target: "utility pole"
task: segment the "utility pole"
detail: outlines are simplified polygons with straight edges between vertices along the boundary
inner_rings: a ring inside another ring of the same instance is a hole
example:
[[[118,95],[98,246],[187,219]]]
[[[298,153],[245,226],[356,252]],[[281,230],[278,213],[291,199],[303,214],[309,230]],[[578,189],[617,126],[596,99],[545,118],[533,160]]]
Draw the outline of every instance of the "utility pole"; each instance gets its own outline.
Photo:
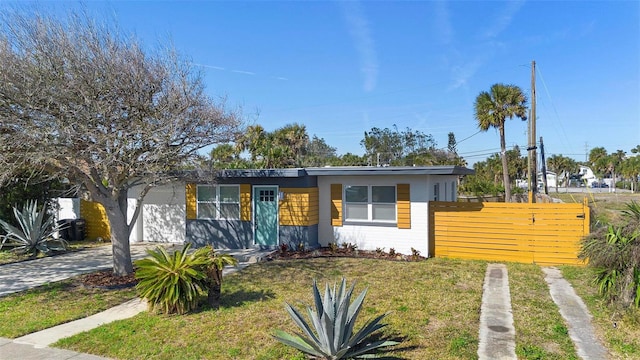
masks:
[[[548,196],[548,186],[547,181],[546,164],[544,150],[543,142],[543,138],[541,137],[540,136],[540,141],[541,159],[541,163],[542,179],[544,186],[544,194]],[[557,177],[556,180],[557,182]]]
[[[535,61],[532,61],[531,84],[531,108],[529,120],[528,153],[528,157],[529,197],[529,203],[535,203],[535,194],[537,191],[537,166],[536,162],[537,158],[536,147],[536,101],[535,78]]]
[[[587,142],[585,142],[585,164],[589,163],[588,162],[589,148],[589,147]]]

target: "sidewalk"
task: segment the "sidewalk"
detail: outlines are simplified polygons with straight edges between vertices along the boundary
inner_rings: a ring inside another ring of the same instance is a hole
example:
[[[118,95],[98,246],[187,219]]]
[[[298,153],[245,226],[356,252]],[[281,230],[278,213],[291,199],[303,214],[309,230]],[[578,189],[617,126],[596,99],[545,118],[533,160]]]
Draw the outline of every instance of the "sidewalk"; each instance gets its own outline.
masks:
[[[40,359],[62,360],[66,359],[81,360],[88,360],[107,359],[99,356],[47,347],[60,339],[80,333],[114,321],[132,317],[146,310],[146,304],[139,299],[135,299],[94,315],[23,336],[12,340],[0,337],[0,360],[17,360]],[[89,272],[112,267],[111,246],[105,246],[62,255],[0,266],[0,296],[38,286],[48,282],[61,280]],[[233,255],[239,260],[238,267],[226,267],[222,273],[226,275],[240,270],[252,263],[259,261],[269,252],[253,249],[244,249],[240,250],[220,250]],[[131,246],[132,259],[143,258],[146,254],[146,249],[163,244],[136,244]]]

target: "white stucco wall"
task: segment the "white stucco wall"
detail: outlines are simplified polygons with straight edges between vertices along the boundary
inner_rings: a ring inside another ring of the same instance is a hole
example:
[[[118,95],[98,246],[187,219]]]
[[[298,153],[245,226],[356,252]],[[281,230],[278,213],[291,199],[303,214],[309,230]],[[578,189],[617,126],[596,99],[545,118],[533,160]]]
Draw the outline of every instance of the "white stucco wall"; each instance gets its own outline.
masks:
[[[356,244],[358,249],[371,250],[382,248],[388,252],[390,248],[394,248],[398,253],[411,254],[411,248],[418,250],[422,256],[428,256],[428,201],[434,200],[434,184],[439,183],[439,193],[438,200],[443,201],[456,201],[455,194],[456,189],[452,190],[452,184],[456,184],[457,176],[411,175],[409,176],[319,176],[318,181],[319,192],[321,195],[319,207],[319,242],[321,246],[327,246],[329,242],[337,242],[339,246],[343,242]],[[379,225],[345,224],[338,226],[331,226],[331,212],[330,185],[339,183],[343,185],[389,185],[410,184],[411,218],[411,229],[398,229],[396,225],[385,226]]]
[[[54,212],[55,220],[57,221],[65,219],[78,219],[80,216],[80,198],[55,198],[54,201],[54,206],[55,214]]]
[[[186,213],[185,184],[180,182],[153,188],[145,197],[142,204],[142,209],[135,226],[130,237],[131,242],[159,242],[182,243],[185,241],[186,231]],[[140,190],[132,189],[129,194],[129,217],[131,217],[136,204],[135,198]]]

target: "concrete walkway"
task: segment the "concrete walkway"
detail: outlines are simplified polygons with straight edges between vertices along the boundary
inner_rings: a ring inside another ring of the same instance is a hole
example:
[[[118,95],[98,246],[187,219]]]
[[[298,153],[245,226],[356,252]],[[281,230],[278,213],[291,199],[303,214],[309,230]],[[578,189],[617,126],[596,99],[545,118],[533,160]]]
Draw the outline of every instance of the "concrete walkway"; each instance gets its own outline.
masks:
[[[606,349],[595,335],[594,329],[591,323],[591,316],[586,306],[582,300],[575,292],[572,286],[563,278],[559,269],[555,268],[542,268],[545,275],[545,279],[548,284],[550,289],[551,297],[559,308],[560,314],[568,325],[569,336],[575,344],[578,356],[582,359],[589,360],[596,360],[605,359],[609,356]]]
[[[46,359],[59,360],[67,359],[80,360],[87,360],[106,359],[97,356],[47,347],[60,339],[80,333],[114,321],[132,317],[146,310],[146,303],[139,299],[134,299],[94,315],[23,336],[12,340],[0,337],[0,360]],[[6,295],[13,292],[20,291],[52,281],[57,281],[99,269],[112,267],[111,260],[111,246],[105,246],[57,256],[13,264],[9,264],[0,266],[0,294]],[[222,273],[227,275],[262,259],[270,252],[252,249],[231,250],[221,250],[235,256],[239,261],[238,267],[226,267]],[[132,258],[136,259],[145,257],[148,248],[157,246],[159,244],[137,244],[132,246]],[[24,276],[33,278],[29,281],[19,281]],[[17,272],[17,264],[22,265]],[[54,274],[59,270],[62,274]]]
[[[510,293],[507,270],[506,266],[502,264],[488,264],[483,287],[483,294],[480,319],[479,342],[478,356],[480,360],[498,360],[517,359],[515,351],[515,334],[510,297]]]
[[[502,264],[489,264],[487,268],[484,282],[480,321],[478,357],[480,360],[517,359],[515,351],[516,347],[508,277],[506,266]],[[581,298],[577,295],[572,287],[562,276],[561,272],[556,268],[541,268],[545,274],[545,281],[549,284],[550,293],[568,327],[569,335],[573,342],[578,356],[585,360],[602,360],[608,358],[608,352],[596,336],[591,321],[591,316]]]

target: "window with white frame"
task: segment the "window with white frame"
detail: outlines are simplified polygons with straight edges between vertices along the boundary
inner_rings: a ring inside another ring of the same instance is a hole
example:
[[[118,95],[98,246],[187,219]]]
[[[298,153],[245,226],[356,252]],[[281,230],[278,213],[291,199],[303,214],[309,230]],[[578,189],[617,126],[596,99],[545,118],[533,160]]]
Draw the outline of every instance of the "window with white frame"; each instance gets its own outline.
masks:
[[[345,186],[345,198],[344,212],[346,221],[388,222],[396,222],[396,186],[355,185]]]
[[[197,190],[197,218],[202,219],[225,219],[236,220],[240,218],[240,192],[239,185],[198,185]]]

